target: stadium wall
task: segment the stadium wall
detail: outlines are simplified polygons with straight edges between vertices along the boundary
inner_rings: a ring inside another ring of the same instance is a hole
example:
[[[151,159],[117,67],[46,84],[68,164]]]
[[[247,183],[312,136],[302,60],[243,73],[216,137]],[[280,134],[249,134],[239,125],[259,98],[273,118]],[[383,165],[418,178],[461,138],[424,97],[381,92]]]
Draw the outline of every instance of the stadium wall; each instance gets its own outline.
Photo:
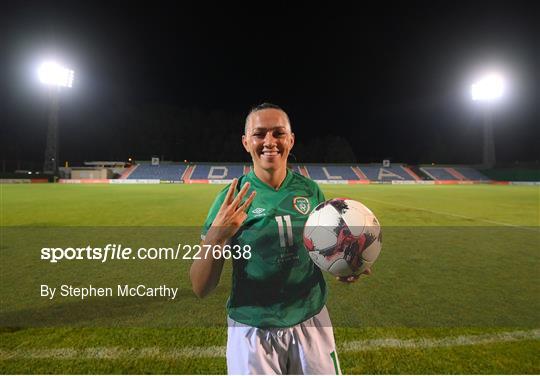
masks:
[[[468,185],[481,184],[504,185],[523,185],[540,186],[540,182],[518,181],[491,181],[487,182],[477,181],[447,181],[443,180],[437,181],[430,180],[424,181],[402,181],[398,180],[388,181],[371,181],[351,180],[345,181],[317,180],[317,184],[334,184],[355,185],[359,184],[384,185]],[[158,179],[135,179],[131,180],[115,179],[59,179],[57,183],[64,184],[229,184],[233,180],[191,180],[183,182],[179,181],[162,181]],[[0,179],[0,184],[21,183],[44,183],[49,182],[45,179]]]
[[[533,169],[511,168],[500,168],[498,169],[494,169],[480,170],[483,174],[487,176],[493,180],[504,181],[525,181],[536,182],[540,181],[540,169]]]
[[[0,184],[18,184],[39,183],[48,183],[49,181],[48,179],[44,178],[28,179],[24,179],[14,178],[12,179],[0,179]]]

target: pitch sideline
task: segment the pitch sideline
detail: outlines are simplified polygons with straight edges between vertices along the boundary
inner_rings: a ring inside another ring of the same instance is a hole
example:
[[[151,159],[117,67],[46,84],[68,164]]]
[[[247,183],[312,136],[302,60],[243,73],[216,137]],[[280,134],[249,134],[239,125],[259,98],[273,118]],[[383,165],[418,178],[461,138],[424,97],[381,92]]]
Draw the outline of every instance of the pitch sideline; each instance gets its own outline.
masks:
[[[0,349],[0,360],[23,359],[57,359],[61,360],[76,359],[94,359],[111,360],[125,358],[152,358],[170,360],[185,358],[225,358],[226,350],[225,346],[211,346],[209,347],[187,347],[175,349],[155,347],[138,348],[102,347],[96,347],[81,349],[69,348],[47,349],[29,349],[19,348],[11,350]],[[414,349],[424,349],[446,347],[480,345],[540,339],[540,328],[532,330],[494,333],[478,335],[458,336],[438,338],[422,338],[406,340],[391,338],[346,342],[338,347],[338,351],[343,353],[379,350],[383,348]]]

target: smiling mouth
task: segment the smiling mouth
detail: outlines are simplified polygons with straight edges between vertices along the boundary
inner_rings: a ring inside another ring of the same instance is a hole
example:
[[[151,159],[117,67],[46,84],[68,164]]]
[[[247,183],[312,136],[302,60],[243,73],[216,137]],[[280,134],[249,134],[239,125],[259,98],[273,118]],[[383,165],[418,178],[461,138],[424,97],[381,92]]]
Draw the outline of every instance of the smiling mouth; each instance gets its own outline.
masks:
[[[276,150],[269,151],[265,151],[263,150],[260,155],[264,157],[271,158],[276,157],[281,155],[282,154],[278,151]]]

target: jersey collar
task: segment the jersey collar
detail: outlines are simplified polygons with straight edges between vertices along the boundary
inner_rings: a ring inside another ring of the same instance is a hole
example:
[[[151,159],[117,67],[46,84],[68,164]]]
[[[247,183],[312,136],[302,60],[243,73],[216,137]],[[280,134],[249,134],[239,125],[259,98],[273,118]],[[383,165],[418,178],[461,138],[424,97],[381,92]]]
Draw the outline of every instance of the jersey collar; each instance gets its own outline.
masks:
[[[286,176],[284,180],[278,189],[275,189],[266,183],[260,180],[256,175],[253,169],[248,174],[249,180],[251,180],[254,184],[256,186],[259,188],[263,188],[269,191],[276,192],[278,192],[285,188],[288,184],[292,178],[293,175],[291,170],[288,167],[286,171]]]

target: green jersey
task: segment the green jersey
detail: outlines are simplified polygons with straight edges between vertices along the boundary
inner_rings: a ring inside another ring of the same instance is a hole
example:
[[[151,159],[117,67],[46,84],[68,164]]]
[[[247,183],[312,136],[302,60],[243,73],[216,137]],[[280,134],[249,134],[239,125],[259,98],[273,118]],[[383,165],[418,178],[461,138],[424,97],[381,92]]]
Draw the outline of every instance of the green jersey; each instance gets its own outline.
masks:
[[[230,245],[251,246],[251,257],[233,260],[232,290],[227,305],[228,314],[233,320],[248,325],[261,328],[280,327],[290,327],[304,321],[317,314],[326,303],[327,289],[321,271],[311,260],[303,243],[303,228],[309,214],[319,203],[324,201],[324,195],[316,183],[289,169],[280,189],[276,190],[257,178],[253,171],[239,178],[237,186],[239,190],[246,182],[251,182],[246,198],[254,189],[257,194],[247,213],[248,217],[238,232],[231,240]],[[223,202],[229,187],[228,185],[217,197],[210,210],[202,231],[203,239]]]

